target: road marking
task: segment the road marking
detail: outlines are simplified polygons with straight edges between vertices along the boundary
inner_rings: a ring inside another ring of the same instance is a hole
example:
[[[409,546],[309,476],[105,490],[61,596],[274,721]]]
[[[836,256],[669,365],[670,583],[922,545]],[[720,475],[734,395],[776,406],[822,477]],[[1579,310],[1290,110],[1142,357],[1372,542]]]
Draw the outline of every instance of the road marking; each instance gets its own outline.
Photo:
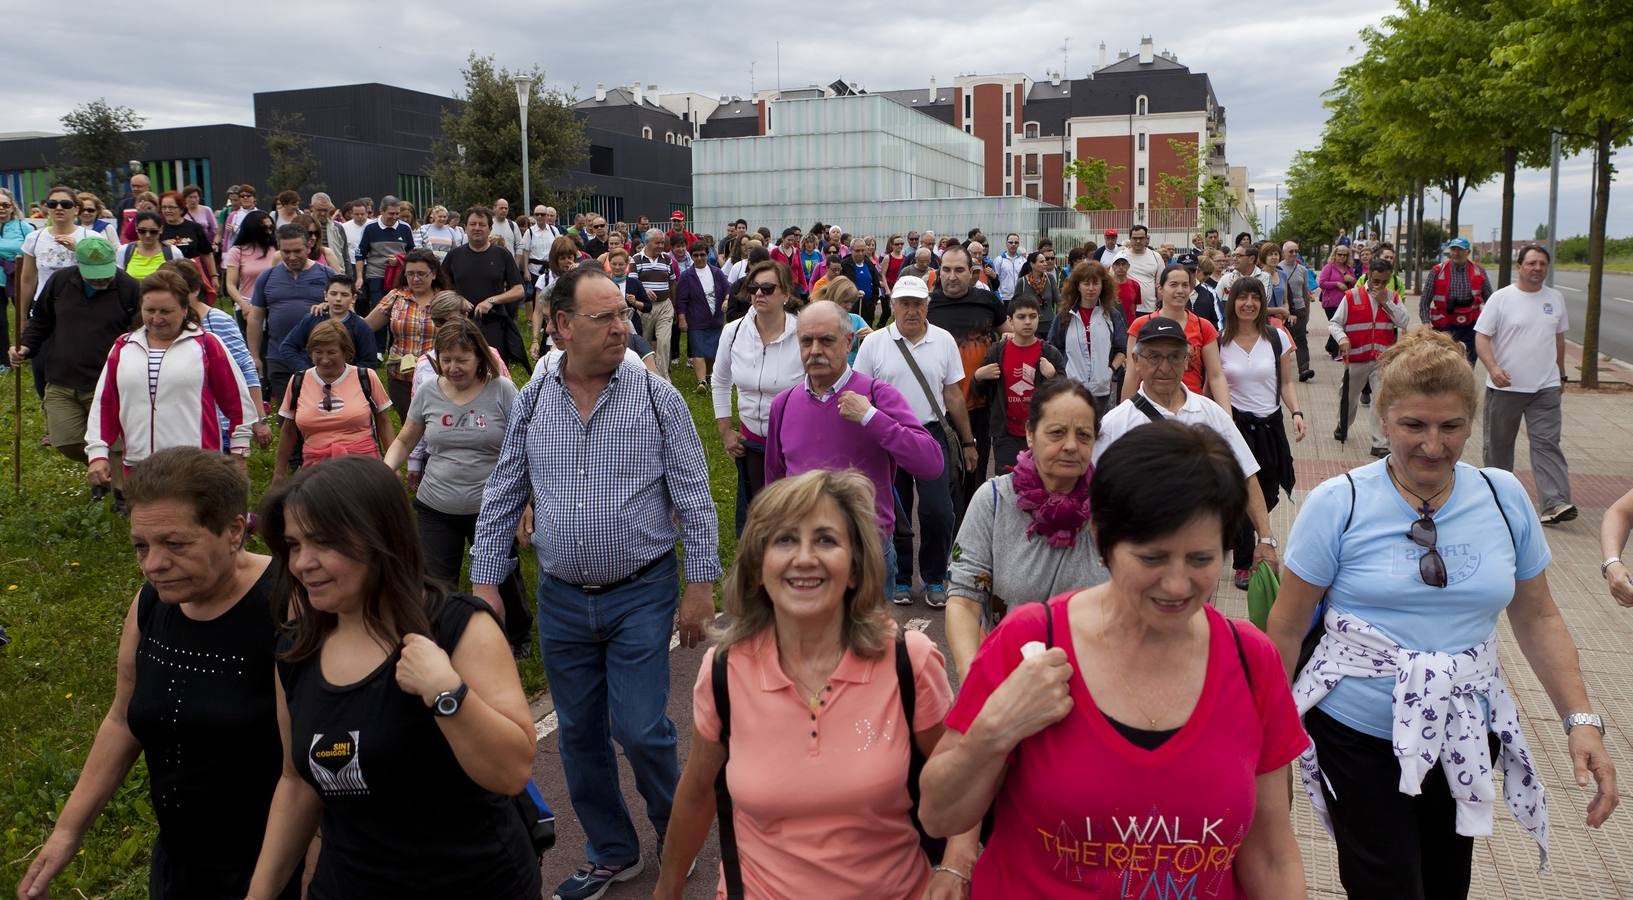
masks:
[[[1626,303],[1633,304],[1633,299],[1626,298],[1622,297],[1615,297],[1611,299],[1621,302]]]
[[[1556,285],[1559,289],[1579,293],[1583,293],[1582,289],[1565,285]]]

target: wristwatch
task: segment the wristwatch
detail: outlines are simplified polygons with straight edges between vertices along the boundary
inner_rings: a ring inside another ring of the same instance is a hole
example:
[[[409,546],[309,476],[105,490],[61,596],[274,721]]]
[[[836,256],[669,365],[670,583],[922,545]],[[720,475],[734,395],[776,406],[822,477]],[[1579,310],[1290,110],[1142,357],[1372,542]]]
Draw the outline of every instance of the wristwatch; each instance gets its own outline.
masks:
[[[468,686],[462,681],[455,690],[439,693],[432,702],[432,710],[434,715],[440,717],[450,717],[457,714],[468,691]]]
[[[1605,732],[1602,718],[1599,714],[1587,713],[1572,713],[1563,718],[1563,727],[1567,737],[1574,727],[1589,725],[1597,728],[1602,737]]]
[[[1269,546],[1273,549],[1279,549],[1279,543],[1275,537],[1261,537],[1257,539],[1257,544],[1264,544]]]

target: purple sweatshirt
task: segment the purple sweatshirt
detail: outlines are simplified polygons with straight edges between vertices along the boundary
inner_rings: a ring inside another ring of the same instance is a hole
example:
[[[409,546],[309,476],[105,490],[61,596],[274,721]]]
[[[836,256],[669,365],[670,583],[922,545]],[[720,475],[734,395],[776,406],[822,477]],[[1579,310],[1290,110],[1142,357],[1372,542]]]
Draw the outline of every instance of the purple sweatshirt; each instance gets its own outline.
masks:
[[[887,540],[894,530],[895,509],[892,486],[898,466],[919,479],[934,479],[943,472],[944,454],[940,443],[924,428],[903,396],[893,387],[851,370],[839,393],[853,392],[868,397],[876,410],[863,426],[840,416],[837,393],[824,402],[812,396],[805,380],[781,392],[773,401],[768,424],[765,454],[765,479],[768,484],[780,478],[818,469],[856,469],[873,483],[878,521]]]

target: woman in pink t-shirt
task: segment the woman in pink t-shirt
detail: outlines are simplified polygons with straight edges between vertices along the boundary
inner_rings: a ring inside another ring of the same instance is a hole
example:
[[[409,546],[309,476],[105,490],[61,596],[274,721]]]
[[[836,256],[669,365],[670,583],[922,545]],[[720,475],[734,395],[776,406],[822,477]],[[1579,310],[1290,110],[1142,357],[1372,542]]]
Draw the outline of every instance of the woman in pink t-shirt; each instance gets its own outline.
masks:
[[[978,651],[947,721],[948,733],[924,771],[920,814],[929,834],[962,833],[992,808],[995,828],[973,872],[973,897],[1092,897],[1293,898],[1306,896],[1302,864],[1290,824],[1287,765],[1307,746],[1280,658],[1271,642],[1251,624],[1230,622],[1210,605],[1227,548],[1247,499],[1239,467],[1222,439],[1208,430],[1169,421],[1136,427],[1104,453],[1090,482],[1091,526],[1112,578],[1104,585],[1013,610]],[[1150,472],[1186,472],[1184,478],[1139,477]]]
[[[688,872],[716,817],[716,777],[724,770],[730,805],[722,813],[722,844],[735,843],[738,864],[728,867],[725,849],[717,896],[728,897],[728,885],[741,880],[734,892],[747,897],[869,897],[919,900],[934,886],[933,896],[956,896],[968,880],[977,834],[949,840],[942,863],[932,869],[909,811],[910,742],[926,755],[941,737],[951,694],[944,659],[929,639],[911,630],[902,639],[883,604],[883,561],[871,483],[859,474],[818,470],[769,484],[752,506],[723,595],[731,623],[703,659],[693,698],[695,731],[666,832],[657,898],[680,898]],[[896,654],[907,653],[914,697],[911,718],[904,720],[904,698]],[[723,653],[729,726],[724,729],[714,681],[717,655]]]

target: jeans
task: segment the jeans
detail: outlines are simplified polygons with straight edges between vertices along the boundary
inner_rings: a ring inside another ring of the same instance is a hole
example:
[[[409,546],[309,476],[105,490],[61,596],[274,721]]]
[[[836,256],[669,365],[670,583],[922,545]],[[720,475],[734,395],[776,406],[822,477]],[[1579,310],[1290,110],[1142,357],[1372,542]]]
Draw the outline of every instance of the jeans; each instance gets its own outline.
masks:
[[[746,521],[747,511],[751,502],[765,487],[765,479],[764,442],[752,440],[745,436],[742,439],[745,452],[743,456],[734,458],[737,471],[737,493],[734,523],[736,536],[740,538]]]
[[[666,831],[679,775],[675,728],[667,713],[670,679],[669,647],[678,603],[677,560],[672,553],[651,572],[627,585],[595,596],[574,585],[545,574],[540,574],[538,620],[541,652],[558,719],[558,745],[572,806],[584,829],[588,861],[597,865],[623,866],[640,858],[640,844],[620,787],[614,741],[618,742],[631,766],[649,818],[661,842]]]
[[[1464,347],[1466,357],[1472,367],[1478,360],[1475,345],[1475,327],[1472,323],[1468,325],[1455,325],[1435,329],[1446,333]]]
[[[962,490],[956,511],[954,527],[955,532],[962,525],[964,510],[969,500],[987,479],[987,471],[991,455],[990,408],[985,406],[967,411],[977,450],[976,468],[972,471],[964,470],[962,455],[951,464],[962,479]],[[1004,416],[1004,410],[1000,408],[997,415]]]
[[[1311,313],[1311,305],[1307,302],[1303,307],[1293,311],[1293,318],[1288,324],[1294,341],[1296,364],[1300,375],[1310,370],[1310,358],[1307,331]]]
[[[918,558],[918,572],[925,586],[941,584],[946,578],[955,531],[955,516],[948,478],[950,472],[963,470],[961,462],[947,459],[940,475],[933,479],[918,479],[903,470],[898,470],[894,486],[899,502],[893,547],[900,564],[895,578],[898,584],[911,585],[914,568],[914,554],[912,522],[915,494],[919,505],[920,543]],[[925,426],[937,440],[941,441],[941,427],[936,421]]]
[[[1017,464],[1019,454],[1028,448],[1025,436],[1017,437],[1010,434],[1006,431],[994,439],[992,443],[995,477],[1007,474]],[[966,497],[972,498],[976,495],[972,490]],[[977,485],[975,491],[979,490],[981,486]]]
[[[381,299],[389,292],[382,277],[365,277],[362,296],[358,298],[356,312],[361,316],[366,316]],[[375,330],[376,348],[383,353],[388,346],[388,326]]]
[[[427,573],[458,589],[461,565],[474,539],[477,515],[445,513],[428,506],[416,498],[413,502],[418,533],[424,553]],[[506,580],[498,585],[505,619],[503,627],[508,643],[514,648],[526,647],[531,638],[533,617],[525,601],[525,589],[519,566],[515,566]],[[519,550],[513,543],[512,558]]]
[[[1528,436],[1533,473],[1540,509],[1544,511],[1572,504],[1567,461],[1561,449],[1562,417],[1561,388],[1556,386],[1532,393],[1487,388],[1484,422],[1484,464],[1513,472],[1515,447],[1520,423],[1523,418]]]

